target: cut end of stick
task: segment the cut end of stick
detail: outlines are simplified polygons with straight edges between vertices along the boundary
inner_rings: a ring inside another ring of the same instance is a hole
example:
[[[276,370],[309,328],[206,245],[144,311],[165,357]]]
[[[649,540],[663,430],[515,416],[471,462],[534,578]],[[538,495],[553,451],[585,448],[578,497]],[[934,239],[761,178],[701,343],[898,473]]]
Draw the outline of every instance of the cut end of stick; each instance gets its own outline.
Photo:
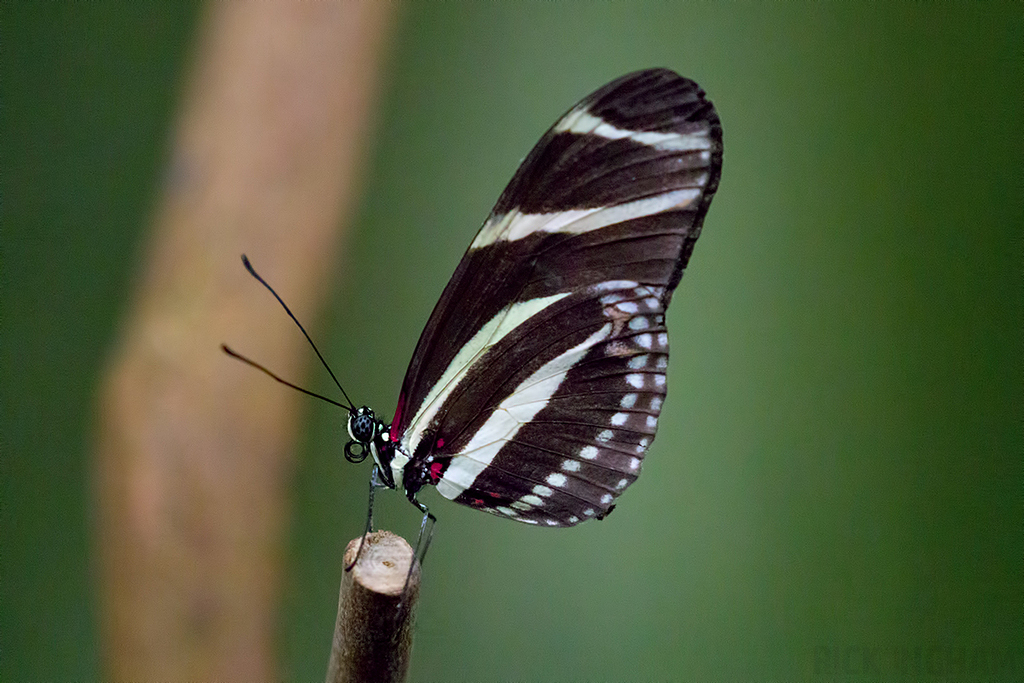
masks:
[[[413,560],[413,551],[410,545],[401,537],[388,531],[378,531],[367,535],[358,563],[351,571],[353,581],[365,589],[386,596],[400,598],[408,576],[409,578],[409,592],[418,592],[419,576],[419,567],[413,569],[413,575],[409,577],[409,568]],[[349,542],[344,555],[344,566],[349,567],[356,558],[361,539],[357,538]]]

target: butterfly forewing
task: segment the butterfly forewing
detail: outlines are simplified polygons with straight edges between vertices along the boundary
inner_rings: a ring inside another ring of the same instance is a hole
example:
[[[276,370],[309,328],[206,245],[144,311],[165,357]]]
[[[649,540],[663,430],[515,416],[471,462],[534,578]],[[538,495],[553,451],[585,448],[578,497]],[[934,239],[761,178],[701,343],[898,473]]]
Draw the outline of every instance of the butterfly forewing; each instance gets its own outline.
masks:
[[[424,472],[446,498],[528,523],[563,527],[608,513],[618,495],[638,476],[643,456],[653,439],[665,393],[668,345],[663,315],[688,259],[719,178],[722,150],[720,125],[715,111],[696,84],[665,69],[627,75],[588,96],[559,120],[527,156],[460,263],[425,328],[408,369],[391,433],[400,450],[394,468]]]

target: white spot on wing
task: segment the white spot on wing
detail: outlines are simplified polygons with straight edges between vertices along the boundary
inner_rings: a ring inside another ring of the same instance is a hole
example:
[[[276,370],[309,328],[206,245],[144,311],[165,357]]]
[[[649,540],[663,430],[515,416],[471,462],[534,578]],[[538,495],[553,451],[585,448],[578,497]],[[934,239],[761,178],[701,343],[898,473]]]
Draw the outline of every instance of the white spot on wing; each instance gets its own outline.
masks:
[[[610,430],[605,429],[598,434],[596,438],[599,442],[603,443],[607,443],[614,437],[614,433]]]
[[[643,368],[647,365],[648,359],[648,355],[644,354],[641,354],[630,359],[627,364],[629,368],[635,370]]]
[[[631,386],[638,389],[644,387],[644,376],[641,374],[630,374],[626,376],[626,382]]]
[[[563,487],[567,483],[567,479],[566,475],[559,473],[553,473],[548,475],[546,479],[547,483],[554,487]]]
[[[631,393],[624,395],[620,402],[620,407],[624,408],[629,409],[634,407],[638,399],[638,395],[634,393]]]
[[[596,458],[598,454],[598,448],[589,445],[582,448],[579,453],[580,457],[586,459],[591,460]]]
[[[636,343],[640,346],[647,349],[651,349],[653,341],[652,335],[647,333],[639,335],[635,339]]]
[[[531,492],[539,496],[549,497],[553,494],[553,490],[549,487],[537,484],[533,488]]]
[[[635,281],[617,280],[609,280],[593,285],[594,291],[612,291],[616,290],[636,288],[639,284]]]
[[[581,466],[579,462],[575,460],[567,459],[562,462],[561,467],[564,470],[572,472],[578,472]]]
[[[628,324],[629,328],[633,330],[640,330],[649,329],[650,324],[647,318],[642,316],[631,318]]]
[[[612,425],[617,426],[621,426],[625,424],[628,418],[628,413],[617,413],[612,416],[610,421]]]
[[[639,308],[637,303],[633,301],[623,301],[616,304],[616,308],[625,313],[632,314],[637,313]]]
[[[602,504],[606,504],[610,503],[613,499],[613,495],[605,493],[607,494],[602,495],[600,501]]]

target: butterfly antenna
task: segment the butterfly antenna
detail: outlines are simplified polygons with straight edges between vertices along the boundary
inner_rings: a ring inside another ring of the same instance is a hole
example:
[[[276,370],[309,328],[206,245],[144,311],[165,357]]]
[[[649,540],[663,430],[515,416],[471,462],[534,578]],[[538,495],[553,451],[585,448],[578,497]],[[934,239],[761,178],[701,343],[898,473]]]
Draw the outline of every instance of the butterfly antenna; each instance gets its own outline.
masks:
[[[350,410],[356,410],[354,405],[308,333],[289,308],[276,292],[254,269],[246,255],[242,254],[241,258],[246,270],[268,290],[277,300],[300,330],[339,389],[347,402],[348,406],[343,405],[327,399],[330,402]],[[223,347],[227,353],[261,370],[284,384],[291,386],[313,396],[318,396],[302,389],[283,380],[261,366],[230,351],[227,347]]]
[[[221,347],[226,354],[247,364],[259,370],[279,382],[302,393],[319,399],[345,409],[352,409],[344,404],[296,385],[280,377],[265,367],[235,351],[223,343]]]

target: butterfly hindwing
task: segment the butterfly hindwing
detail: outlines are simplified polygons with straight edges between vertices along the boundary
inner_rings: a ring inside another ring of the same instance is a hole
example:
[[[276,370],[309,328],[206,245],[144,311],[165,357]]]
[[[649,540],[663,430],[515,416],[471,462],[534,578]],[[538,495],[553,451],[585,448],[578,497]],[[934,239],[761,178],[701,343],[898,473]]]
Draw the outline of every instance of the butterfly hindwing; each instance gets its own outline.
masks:
[[[667,70],[649,70],[625,76],[594,92],[557,121],[525,159],[461,261],[424,330],[407,373],[391,433],[400,454],[392,467],[419,469],[445,498],[532,524],[567,526],[608,513],[616,497],[638,476],[643,455],[653,439],[665,392],[668,344],[663,316],[694,245],[720,174],[722,147],[718,116],[697,85]]]
[[[645,450],[653,438],[666,388],[667,341],[658,289],[633,282],[619,282],[610,288],[592,289],[593,296],[582,297],[577,309],[594,319],[593,309],[600,311],[598,323],[566,334],[577,325],[560,320],[565,327],[546,353],[517,372],[495,393],[502,402],[492,403],[468,427],[476,443],[455,443],[460,449],[438,485],[439,492],[457,501],[525,521],[553,526],[570,526],[592,516],[604,516],[619,493],[637,477]],[[459,475],[482,461],[487,463],[463,492],[457,488],[465,482]]]

